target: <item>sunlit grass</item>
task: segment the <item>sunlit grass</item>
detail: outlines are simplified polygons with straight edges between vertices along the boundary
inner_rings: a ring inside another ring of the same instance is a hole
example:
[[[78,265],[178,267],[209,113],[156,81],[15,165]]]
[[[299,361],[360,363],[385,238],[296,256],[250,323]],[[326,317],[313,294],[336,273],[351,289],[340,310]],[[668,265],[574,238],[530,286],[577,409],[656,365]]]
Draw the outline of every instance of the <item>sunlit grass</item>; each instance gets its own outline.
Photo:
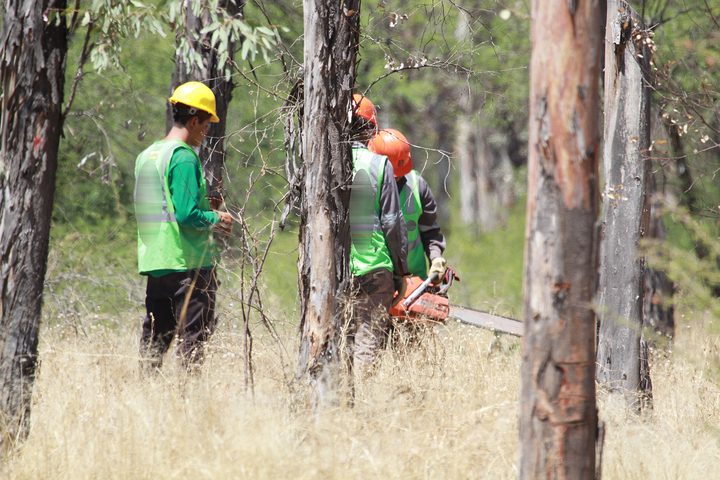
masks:
[[[245,369],[240,291],[233,250],[225,253],[218,296],[220,316],[219,330],[210,343],[207,361],[197,376],[181,374],[174,356],[169,355],[160,375],[144,377],[139,374],[137,349],[144,284],[134,265],[135,236],[117,225],[97,232],[56,229],[50,256],[40,351],[40,366],[34,392],[30,437],[0,467],[0,478],[19,479],[54,478],[82,479],[205,478],[459,478],[515,479],[517,475],[517,429],[520,351],[519,340],[453,323],[382,352],[379,368],[371,378],[356,387],[355,406],[344,403],[321,413],[310,409],[305,379],[295,380],[298,346],[297,317],[297,232],[278,233],[259,282],[263,307],[282,342],[278,342],[251,309],[253,372]],[[712,317],[704,311],[693,311],[686,300],[676,313],[678,325],[675,343],[653,354],[651,369],[655,409],[638,417],[601,391],[598,396],[599,416],[605,427],[603,479],[720,478],[720,339]],[[449,225],[447,258],[463,279],[450,292],[451,302],[517,317],[521,309],[522,246],[524,234],[523,206],[515,207],[505,229],[478,237]]]
[[[63,326],[45,329],[42,336],[40,369],[35,390],[30,437],[0,470],[0,477],[11,479],[62,478],[82,479],[173,478],[516,478],[518,397],[520,353],[516,339],[453,323],[382,353],[380,366],[370,379],[357,386],[354,409],[344,404],[320,413],[310,409],[304,381],[294,382],[297,336],[293,328],[280,329],[287,358],[278,353],[282,349],[261,326],[254,326],[254,393],[245,387],[244,344],[240,330],[230,322],[223,324],[209,345],[210,355],[199,374],[188,377],[180,372],[175,358],[170,353],[160,374],[144,378],[138,371],[137,328],[113,329],[89,326],[86,337]],[[696,340],[694,335],[681,335],[675,352],[656,354],[652,367],[655,407],[651,413],[638,418],[601,393],[599,398],[600,416],[606,426],[604,479],[653,478],[720,478],[720,386],[702,376],[708,360],[687,358],[681,353]]]

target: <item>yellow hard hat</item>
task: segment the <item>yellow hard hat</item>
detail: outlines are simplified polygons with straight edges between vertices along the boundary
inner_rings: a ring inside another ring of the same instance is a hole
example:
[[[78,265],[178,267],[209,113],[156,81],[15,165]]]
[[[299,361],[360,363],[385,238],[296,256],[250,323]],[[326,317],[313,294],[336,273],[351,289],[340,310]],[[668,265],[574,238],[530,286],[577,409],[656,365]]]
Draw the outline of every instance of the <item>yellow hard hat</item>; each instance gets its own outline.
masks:
[[[178,86],[169,100],[172,104],[181,103],[205,111],[211,115],[211,122],[216,123],[220,121],[216,113],[216,100],[212,90],[202,83],[193,81]]]

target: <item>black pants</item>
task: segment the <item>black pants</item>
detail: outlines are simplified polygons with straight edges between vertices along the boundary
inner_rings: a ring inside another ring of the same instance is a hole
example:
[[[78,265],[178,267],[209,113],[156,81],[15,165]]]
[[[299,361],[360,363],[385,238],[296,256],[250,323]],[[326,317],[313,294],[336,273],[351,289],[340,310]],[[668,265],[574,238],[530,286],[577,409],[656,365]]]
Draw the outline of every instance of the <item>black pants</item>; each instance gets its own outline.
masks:
[[[163,357],[176,334],[178,338],[178,351],[185,368],[202,363],[204,358],[203,343],[210,338],[216,327],[216,321],[214,313],[217,282],[214,269],[201,269],[184,272],[173,273],[159,277],[148,276],[146,295],[146,308],[147,314],[144,321],[140,345],[140,352],[146,368],[161,367]]]

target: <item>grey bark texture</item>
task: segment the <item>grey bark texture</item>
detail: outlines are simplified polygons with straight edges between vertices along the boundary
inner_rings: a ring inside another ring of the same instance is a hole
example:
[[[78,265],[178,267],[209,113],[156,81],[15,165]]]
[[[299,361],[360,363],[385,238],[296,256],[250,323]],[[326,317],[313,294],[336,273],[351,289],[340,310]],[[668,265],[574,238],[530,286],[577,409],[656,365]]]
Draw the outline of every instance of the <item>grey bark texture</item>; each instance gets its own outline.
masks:
[[[650,85],[649,68],[650,50],[635,36],[645,28],[638,15],[623,0],[608,0],[608,7],[605,49],[605,129],[603,213],[598,305],[599,331],[597,358],[597,381],[611,391],[625,394],[628,405],[639,409],[642,399],[651,396],[651,387],[647,365],[647,345],[642,333],[645,290],[645,262],[640,253],[639,241],[647,235],[649,227],[651,182],[650,161],[646,156],[650,145]]]
[[[191,81],[200,81],[212,90],[216,99],[216,112],[221,122],[210,124],[207,135],[200,146],[199,155],[210,198],[224,197],[222,185],[225,171],[225,162],[226,154],[224,144],[228,106],[232,98],[233,85],[232,80],[226,82],[224,68],[219,64],[220,52],[210,47],[212,32],[200,33],[203,28],[212,22],[209,12],[204,7],[200,16],[193,14],[192,1],[187,3],[187,29],[191,50],[200,53],[202,60],[202,67],[192,60],[188,63],[188,59],[183,58],[179,55],[175,58],[176,67],[172,75],[170,96],[179,85]],[[226,10],[229,15],[240,15],[245,1],[227,0],[218,0],[217,7]],[[227,45],[228,63],[234,60],[237,41],[229,41]],[[167,132],[172,126],[172,111],[168,101],[166,112]]]
[[[3,90],[1,120],[0,181],[0,268],[2,274],[0,293],[0,440],[2,453],[28,434],[32,392],[37,364],[37,352],[44,280],[46,268],[57,164],[57,155],[63,120],[62,107],[68,36],[65,21],[46,23],[43,17],[51,9],[64,10],[67,2],[50,0],[40,1],[4,1],[0,51],[0,78]]]
[[[320,409],[337,401],[341,367],[339,351],[341,336],[346,317],[343,313],[351,279],[349,266],[350,234],[348,211],[352,173],[352,163],[348,116],[355,80],[355,66],[358,47],[360,0],[304,0],[304,62],[303,146],[304,178],[301,184],[300,227],[300,244],[298,265],[301,312],[300,328],[301,340],[299,355],[298,376],[308,375],[314,405]]]
[[[595,385],[595,346],[596,318],[591,304],[596,290],[599,194],[598,177],[599,138],[598,119],[599,67],[602,50],[600,7],[596,1],[534,0],[532,4],[532,39],[526,242],[524,273],[524,300],[519,425],[519,479],[595,479],[597,420]]]

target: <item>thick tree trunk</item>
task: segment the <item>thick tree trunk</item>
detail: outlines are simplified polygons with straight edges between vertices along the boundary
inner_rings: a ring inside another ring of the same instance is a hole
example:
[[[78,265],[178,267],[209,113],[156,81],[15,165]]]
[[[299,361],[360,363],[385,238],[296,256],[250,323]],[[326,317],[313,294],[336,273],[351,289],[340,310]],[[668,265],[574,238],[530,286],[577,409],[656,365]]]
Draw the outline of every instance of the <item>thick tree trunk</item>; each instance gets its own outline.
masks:
[[[599,63],[602,51],[599,3],[593,0],[534,0],[532,6],[532,40],[527,221],[524,275],[524,323],[519,422],[519,479],[592,479],[595,475],[595,448],[597,425],[595,386],[595,345],[596,319],[592,308],[597,276],[597,241],[599,132],[598,127]]]
[[[208,187],[208,197],[213,198],[223,197],[222,183],[225,169],[225,151],[224,144],[228,106],[232,98],[233,82],[225,80],[225,70],[219,63],[220,52],[210,47],[212,31],[201,35],[201,30],[212,22],[209,11],[203,7],[201,17],[194,15],[192,1],[187,3],[187,30],[192,51],[199,52],[202,58],[202,66],[198,65],[194,60],[176,56],[176,67],[172,75],[170,94],[181,84],[191,81],[199,81],[211,88],[216,98],[216,112],[221,122],[210,124],[207,135],[200,147],[199,155]],[[227,10],[229,15],[242,14],[243,1],[229,0],[218,0],[217,8]],[[236,48],[236,41],[229,41],[227,45],[228,62],[233,61]],[[172,111],[169,104],[166,108],[167,132],[172,126]]]
[[[601,266],[598,295],[599,336],[597,358],[597,381],[612,391],[623,393],[629,406],[640,409],[640,398],[650,398],[651,387],[647,365],[647,345],[642,336],[645,281],[645,261],[640,255],[639,243],[649,230],[650,212],[650,160],[645,157],[650,145],[650,85],[649,70],[650,50],[641,42],[633,38],[645,29],[641,19],[624,0],[609,0],[607,22],[605,60],[605,128],[603,219],[603,238],[601,244]]]
[[[299,258],[298,262],[301,305],[299,375],[308,373],[315,406],[321,407],[333,403],[339,384],[339,340],[345,320],[342,300],[349,293],[350,277],[349,265],[350,235],[348,212],[352,166],[348,114],[350,110],[358,43],[360,0],[304,0],[304,70],[303,158],[305,163],[305,176],[301,188],[302,192]]]
[[[38,332],[41,318],[42,296],[46,267],[57,164],[57,154],[63,121],[62,108],[67,46],[66,21],[46,23],[43,17],[51,8],[61,11],[66,8],[66,1],[19,1],[4,1],[3,19],[0,49],[0,76],[3,88],[1,121],[0,182],[0,269],[2,276],[0,287],[0,427],[2,450],[9,448],[28,433],[32,391],[37,363]]]

